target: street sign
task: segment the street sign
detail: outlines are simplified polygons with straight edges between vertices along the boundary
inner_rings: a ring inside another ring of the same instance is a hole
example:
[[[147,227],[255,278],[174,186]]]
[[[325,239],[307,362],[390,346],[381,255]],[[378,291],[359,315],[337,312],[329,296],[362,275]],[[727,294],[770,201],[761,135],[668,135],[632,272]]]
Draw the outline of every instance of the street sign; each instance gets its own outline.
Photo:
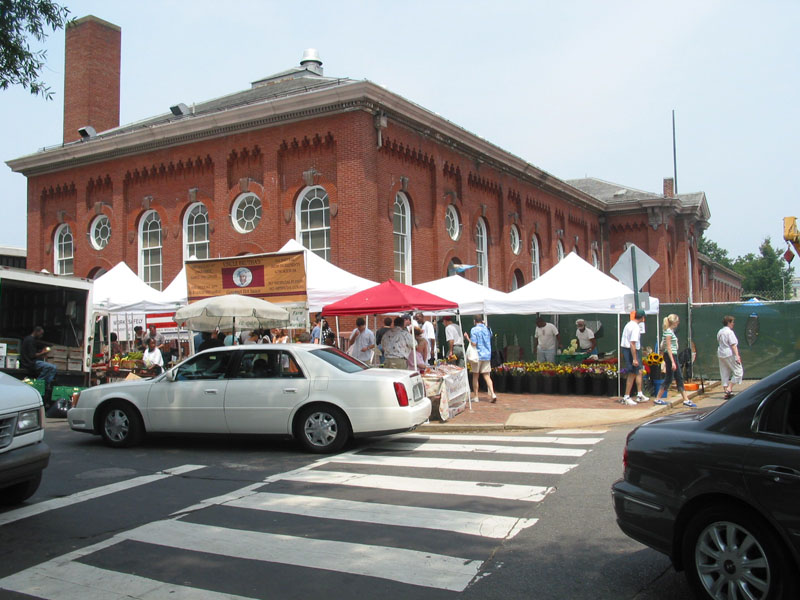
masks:
[[[635,292],[638,292],[651,277],[660,266],[655,260],[650,257],[643,251],[633,244],[630,244],[626,251],[622,254],[610,271],[620,282],[629,287]]]

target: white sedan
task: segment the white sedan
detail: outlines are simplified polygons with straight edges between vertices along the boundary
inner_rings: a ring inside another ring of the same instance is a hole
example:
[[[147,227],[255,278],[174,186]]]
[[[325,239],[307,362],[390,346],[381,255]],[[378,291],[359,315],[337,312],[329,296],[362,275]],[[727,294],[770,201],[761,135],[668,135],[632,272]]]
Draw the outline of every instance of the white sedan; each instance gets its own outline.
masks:
[[[139,443],[146,432],[168,432],[278,435],[295,438],[309,451],[323,453],[339,451],[351,437],[381,435],[411,430],[428,419],[431,409],[422,378],[415,372],[391,369],[371,368],[332,347],[307,344],[268,344],[214,348],[199,353],[153,379],[106,384],[82,391],[67,414],[72,430],[99,434],[111,447],[124,447]]]

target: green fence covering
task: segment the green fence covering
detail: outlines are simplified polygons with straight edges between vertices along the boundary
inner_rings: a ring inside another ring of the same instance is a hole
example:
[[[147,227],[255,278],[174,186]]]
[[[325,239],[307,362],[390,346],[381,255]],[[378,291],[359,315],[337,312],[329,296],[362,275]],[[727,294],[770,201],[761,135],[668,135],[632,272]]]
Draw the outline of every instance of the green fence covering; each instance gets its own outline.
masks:
[[[677,314],[680,318],[680,324],[676,333],[680,350],[688,346],[690,330],[696,352],[694,375],[714,379],[719,378],[716,335],[722,325],[722,319],[726,314],[735,317],[734,331],[739,339],[745,379],[760,379],[789,364],[800,359],[800,302],[760,302],[756,303],[727,303],[695,305],[689,310],[686,304],[661,304],[659,316],[648,315],[643,343],[644,348],[657,348],[663,318],[670,314]],[[534,361],[532,345],[536,315],[488,315],[488,324],[494,333],[498,348],[505,352],[506,360]],[[575,319],[582,318],[588,322],[597,321],[603,324],[598,331],[598,351],[616,356],[620,336],[615,315],[581,314],[577,315],[542,315],[547,322],[557,322],[563,346],[567,346],[575,336]],[[472,325],[472,317],[463,317],[464,330],[468,332]],[[629,317],[622,314],[619,324],[622,328]]]

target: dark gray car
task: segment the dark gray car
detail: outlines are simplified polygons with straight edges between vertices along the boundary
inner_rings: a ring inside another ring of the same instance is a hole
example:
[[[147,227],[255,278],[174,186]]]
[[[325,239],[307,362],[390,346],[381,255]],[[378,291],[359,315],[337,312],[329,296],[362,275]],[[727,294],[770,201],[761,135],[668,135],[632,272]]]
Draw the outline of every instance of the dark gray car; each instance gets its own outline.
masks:
[[[719,600],[756,599],[798,599],[800,561],[800,361],[778,371],[717,408],[678,414],[654,420],[630,432],[624,454],[624,477],[611,486],[618,525],[627,535],[669,556],[677,570],[685,570],[688,581],[699,597]]]

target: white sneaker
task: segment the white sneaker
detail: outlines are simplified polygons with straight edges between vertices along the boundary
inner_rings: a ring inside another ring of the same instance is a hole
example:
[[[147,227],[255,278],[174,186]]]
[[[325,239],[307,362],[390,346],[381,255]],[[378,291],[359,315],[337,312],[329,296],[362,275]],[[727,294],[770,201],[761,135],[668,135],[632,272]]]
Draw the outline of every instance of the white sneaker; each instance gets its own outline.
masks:
[[[639,403],[649,402],[649,398],[640,393],[639,393],[636,398],[636,402]]]
[[[633,406],[637,405],[637,402],[632,399],[631,398],[631,397],[626,395],[623,399],[622,403],[627,406]]]

